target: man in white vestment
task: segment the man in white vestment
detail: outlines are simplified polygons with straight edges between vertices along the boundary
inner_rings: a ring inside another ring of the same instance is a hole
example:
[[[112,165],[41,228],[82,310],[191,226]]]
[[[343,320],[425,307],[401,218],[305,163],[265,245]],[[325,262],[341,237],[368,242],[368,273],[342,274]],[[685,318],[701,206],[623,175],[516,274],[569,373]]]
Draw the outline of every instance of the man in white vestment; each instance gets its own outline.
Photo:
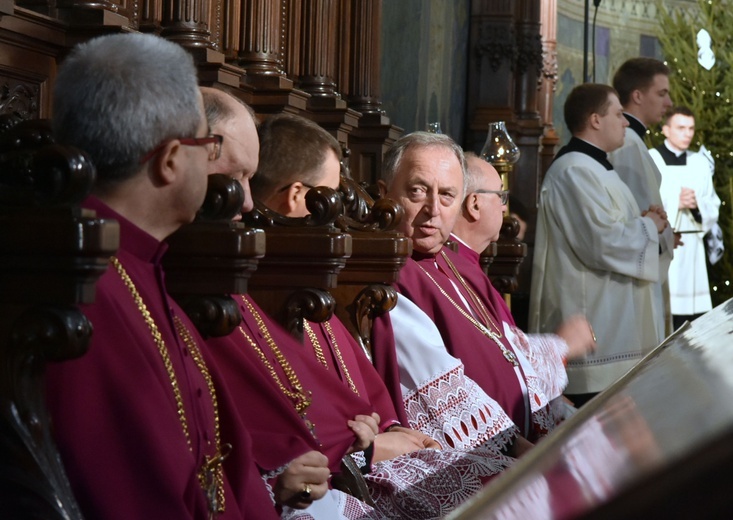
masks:
[[[688,151],[695,133],[695,117],[688,107],[676,107],[667,114],[662,130],[666,138],[664,143],[649,151],[662,176],[661,196],[671,224],[676,231],[684,235],[684,245],[676,250],[669,269],[670,300],[674,329],[678,328],[687,320],[691,321],[712,308],[703,236],[717,223],[721,203],[714,189],[712,178],[714,167],[711,157],[702,150],[698,154]]]
[[[660,123],[672,104],[669,94],[669,69],[664,63],[652,58],[640,57],[630,59],[623,63],[616,72],[613,79],[613,86],[618,93],[629,127],[626,131],[623,146],[609,154],[609,159],[619,177],[629,187],[639,206],[643,210],[652,205],[663,206],[660,194],[661,174],[651,158],[644,140],[648,126]],[[661,236],[659,252],[660,262],[660,276],[655,289],[655,313],[654,318],[657,328],[657,339],[653,342],[656,347],[672,330],[667,273],[675,245],[675,237],[670,226]]]
[[[564,320],[577,313],[584,313],[595,331],[598,350],[585,359],[569,362],[567,368],[569,384],[566,392],[577,406],[606,388],[631,368],[657,344],[658,334],[654,317],[654,287],[660,276],[660,234],[669,226],[662,207],[651,205],[642,212],[628,187],[617,175],[607,157],[608,153],[623,145],[626,122],[616,91],[607,85],[584,84],[574,88],[568,97],[564,109],[566,125],[574,137],[560,150],[548,171],[541,187],[534,257],[530,306],[530,331],[551,332]]]

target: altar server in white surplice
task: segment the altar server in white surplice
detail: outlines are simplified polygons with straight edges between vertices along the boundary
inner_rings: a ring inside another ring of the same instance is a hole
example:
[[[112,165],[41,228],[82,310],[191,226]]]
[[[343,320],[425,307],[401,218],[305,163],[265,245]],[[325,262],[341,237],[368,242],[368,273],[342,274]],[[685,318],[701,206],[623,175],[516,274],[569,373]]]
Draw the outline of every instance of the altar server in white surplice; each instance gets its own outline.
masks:
[[[675,229],[683,234],[684,245],[677,249],[669,269],[669,282],[674,329],[682,325],[687,320],[693,320],[712,308],[703,236],[717,223],[721,202],[714,189],[712,178],[714,167],[713,159],[704,147],[697,153],[687,151],[695,134],[695,117],[688,107],[675,107],[666,117],[662,130],[666,138],[664,143],[649,151],[662,175],[661,196],[670,222]]]
[[[609,160],[620,178],[629,187],[639,206],[642,210],[652,205],[663,206],[660,194],[661,175],[649,153],[644,139],[648,126],[660,123],[672,104],[669,94],[669,69],[665,64],[653,58],[640,57],[630,59],[623,63],[616,72],[613,79],[613,86],[617,91],[624,111],[624,115],[629,122],[623,146],[609,154]],[[659,258],[661,275],[655,288],[655,310],[657,314],[658,334],[656,344],[660,343],[672,330],[672,322],[669,299],[669,289],[667,281],[667,274],[675,245],[675,237],[670,226],[660,236]]]
[[[549,332],[570,316],[580,313],[586,315],[597,336],[597,350],[585,359],[569,362],[567,368],[569,384],[566,392],[576,404],[581,404],[614,382],[658,344],[657,316],[654,310],[654,286],[660,278],[659,236],[669,225],[663,208],[651,205],[642,212],[628,187],[619,179],[606,155],[622,145],[627,122],[615,90],[607,85],[584,84],[575,87],[568,97],[564,109],[566,123],[573,136],[568,144],[559,151],[545,177],[540,194],[533,268],[530,309],[530,331]]]

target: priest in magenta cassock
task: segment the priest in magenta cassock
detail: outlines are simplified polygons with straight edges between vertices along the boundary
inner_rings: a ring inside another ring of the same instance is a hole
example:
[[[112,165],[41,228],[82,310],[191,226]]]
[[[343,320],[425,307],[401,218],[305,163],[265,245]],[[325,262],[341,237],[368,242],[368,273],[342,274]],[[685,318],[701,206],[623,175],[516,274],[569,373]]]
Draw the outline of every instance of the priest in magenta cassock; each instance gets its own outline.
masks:
[[[504,318],[496,300],[484,299],[460,272],[461,257],[443,246],[450,235],[464,199],[465,158],[461,149],[448,136],[417,132],[399,139],[385,157],[382,178],[379,182],[381,195],[399,202],[406,211],[398,229],[413,240],[413,254],[401,271],[399,282],[394,286],[400,293],[396,307],[382,322],[389,319],[396,350],[394,360],[385,359],[378,366],[384,378],[400,380],[403,393],[418,391],[431,385],[441,372],[426,369],[432,362],[414,339],[414,330],[422,331],[426,327],[420,317],[426,315],[439,332],[440,340],[435,342],[446,360],[441,377],[449,381],[464,374],[499,404],[525,439],[537,440],[554,426],[543,389],[531,384],[523,365],[503,328]],[[449,359],[459,360],[453,367]],[[383,325],[378,321],[376,331]]]
[[[160,260],[166,249],[163,240],[194,217],[205,197],[207,162],[217,156],[216,137],[209,136],[193,60],[180,46],[152,35],[121,34],[97,38],[75,48],[60,67],[54,90],[54,133],[58,142],[86,150],[98,172],[93,194],[83,205],[101,217],[120,222],[120,248],[97,285],[96,302],[82,307],[94,328],[88,353],[80,358],[47,367],[47,398],[56,440],[74,493],[86,518],[128,519],[277,518],[275,509],[253,461],[249,434],[236,424],[224,434],[224,424],[229,418],[223,405],[230,400],[224,389],[207,383],[218,376],[208,362],[203,342],[182,310],[167,294]],[[218,457],[228,452],[231,472],[224,471]]]
[[[243,326],[253,341],[233,348],[250,356],[255,343],[260,343],[272,366],[287,362],[290,370],[275,369],[280,375],[280,381],[293,396],[298,394],[283,375],[297,376],[302,391],[310,397],[306,414],[323,452],[327,454],[333,471],[338,472],[341,458],[349,451],[355,437],[348,424],[356,414],[366,415],[376,412],[379,417],[379,432],[375,439],[371,471],[364,475],[377,513],[389,518],[441,518],[510,464],[512,459],[501,454],[490,432],[484,432],[480,443],[453,443],[443,435],[436,435],[440,444],[430,437],[434,434],[442,434],[448,428],[433,415],[428,421],[413,423],[396,411],[386,387],[364,353],[345,327],[335,316],[323,323],[304,322],[303,345],[296,341],[256,307],[252,299],[242,297]],[[289,216],[302,216],[308,213],[302,193],[306,184],[337,188],[340,180],[340,147],[332,136],[312,122],[298,116],[277,115],[269,118],[258,129],[261,137],[260,164],[252,185],[253,196]],[[489,426],[500,425],[501,417],[498,410],[484,422]],[[270,352],[275,345],[282,355],[279,359]],[[308,150],[306,159],[296,160],[303,150]],[[355,458],[363,464],[364,456],[355,453]],[[271,338],[271,344],[264,344],[261,338]]]
[[[480,266],[480,253],[499,237],[508,198],[508,191],[503,191],[501,178],[493,166],[469,151],[466,155],[467,165],[467,193],[452,233],[453,240],[457,243],[458,253],[462,261],[459,270],[466,280],[483,299],[499,310],[503,322],[502,327],[511,340],[512,345],[520,352],[519,359],[525,362],[524,370],[528,380],[528,385],[540,388],[556,409],[555,420],[560,421],[570,410],[566,410],[560,397],[568,383],[565,367],[567,360],[582,358],[595,347],[592,328],[582,315],[571,316],[558,327],[554,334],[525,334],[515,326],[510,310]]]

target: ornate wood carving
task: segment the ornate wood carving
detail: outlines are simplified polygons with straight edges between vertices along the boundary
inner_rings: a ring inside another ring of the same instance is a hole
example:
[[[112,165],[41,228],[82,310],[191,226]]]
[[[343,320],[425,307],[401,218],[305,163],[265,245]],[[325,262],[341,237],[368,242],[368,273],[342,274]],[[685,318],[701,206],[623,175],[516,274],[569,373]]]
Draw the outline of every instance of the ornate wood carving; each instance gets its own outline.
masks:
[[[168,238],[169,249],[164,260],[167,287],[204,336],[221,336],[229,334],[242,321],[238,305],[227,295],[247,293],[247,279],[257,267],[258,259],[264,254],[265,240],[263,231],[248,228],[240,222],[232,222],[232,218],[240,212],[244,198],[244,192],[238,182],[225,175],[211,175],[205,201],[194,223],[184,227]]]
[[[396,281],[400,270],[412,252],[410,240],[394,230],[404,214],[403,208],[390,199],[373,200],[362,187],[350,178],[342,177],[340,189],[345,208],[344,215],[337,220],[337,225],[352,236],[352,253],[346,262],[346,267],[339,273],[338,286],[331,290],[338,303],[336,312],[358,341],[367,354],[371,357],[371,330],[373,321],[376,316],[391,309],[396,302],[396,293],[388,284]]]
[[[0,114],[13,114],[24,120],[37,119],[39,116],[39,105],[40,89],[37,85],[31,86],[26,83],[11,79],[6,78],[0,86]]]
[[[276,317],[285,327],[288,331],[300,341],[303,341],[303,319],[313,322],[322,322],[330,319],[333,315],[335,305],[335,301],[328,291],[311,288],[303,288],[295,291],[290,294],[287,299],[280,315]]]
[[[94,170],[85,153],[53,144],[48,124],[42,121],[21,121],[18,117],[6,114],[0,118],[0,286],[4,289],[0,293],[0,502],[3,516],[21,519],[82,519],[52,437],[42,382],[46,364],[75,358],[85,354],[92,331],[92,325],[74,304],[93,302],[94,284],[106,268],[108,258],[116,249],[120,238],[117,222],[97,220],[91,212],[81,210],[76,206],[88,193],[94,179]]]
[[[402,207],[390,199],[379,199],[375,202],[364,189],[351,179],[342,176],[340,191],[345,204],[345,213],[335,221],[338,227],[352,236],[352,253],[346,262],[346,266],[339,275],[339,284],[391,283],[396,281],[399,272],[411,253],[411,241],[395,230],[404,213]]]
[[[503,223],[499,239],[496,243],[496,255],[491,263],[487,265],[482,257],[482,265],[490,278],[495,288],[502,293],[512,293],[517,290],[519,269],[527,253],[527,245],[516,238],[519,231],[519,224],[515,218],[506,216]]]
[[[348,140],[353,159],[351,167],[352,174],[357,180],[375,184],[381,171],[382,158],[387,149],[402,134],[401,129],[391,124],[389,118],[381,108],[380,93],[380,77],[382,6],[382,0],[349,0],[348,19],[344,12],[342,25],[349,28],[348,52],[341,52],[341,68],[345,73],[345,91],[349,107],[361,113],[357,126],[349,135]]]
[[[515,39],[514,28],[511,26],[497,26],[494,22],[487,20],[478,27],[479,32],[478,41],[475,47],[475,51],[480,63],[486,62],[493,72],[497,72],[502,64],[507,61],[512,67],[518,53]]]
[[[291,218],[285,217],[257,203],[255,209],[243,217],[247,225],[264,229],[267,237],[267,251],[250,283],[250,292],[265,312],[277,318],[283,326],[293,331],[293,319],[290,311],[284,312],[294,291],[300,289],[329,289],[336,285],[338,273],[344,268],[345,262],[352,250],[352,238],[335,227],[334,222],[344,209],[337,191],[324,187],[310,189],[306,196],[306,204],[311,214],[301,218]]]
[[[364,188],[352,179],[346,177],[342,177],[339,187],[340,196],[344,206],[343,214],[339,215],[336,220],[336,226],[345,231],[374,231],[378,230],[385,231],[390,231],[396,228],[404,214],[403,208],[390,199],[379,199],[375,202]]]
[[[397,302],[397,293],[391,286],[382,284],[373,284],[365,287],[355,296],[351,304],[346,305],[345,309],[348,314],[348,320],[343,322],[350,324],[352,331],[367,356],[372,359],[373,346],[371,339],[371,332],[374,319],[393,309]]]

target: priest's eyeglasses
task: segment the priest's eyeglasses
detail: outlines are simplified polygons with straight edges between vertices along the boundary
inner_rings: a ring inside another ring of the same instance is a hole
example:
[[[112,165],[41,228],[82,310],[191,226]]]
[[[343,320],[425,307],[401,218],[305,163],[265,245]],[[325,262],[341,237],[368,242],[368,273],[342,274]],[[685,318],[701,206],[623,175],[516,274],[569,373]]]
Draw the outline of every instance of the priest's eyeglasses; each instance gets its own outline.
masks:
[[[509,190],[492,190],[478,189],[473,191],[473,193],[490,193],[497,194],[500,198],[501,204],[505,206],[508,202]]]
[[[221,155],[221,150],[224,136],[216,134],[212,134],[201,138],[180,138],[176,139],[183,145],[188,146],[205,146],[208,152],[208,160],[213,161],[219,159]],[[149,152],[141,159],[140,164],[144,164],[157,155],[171,140],[168,140],[163,142]]]

